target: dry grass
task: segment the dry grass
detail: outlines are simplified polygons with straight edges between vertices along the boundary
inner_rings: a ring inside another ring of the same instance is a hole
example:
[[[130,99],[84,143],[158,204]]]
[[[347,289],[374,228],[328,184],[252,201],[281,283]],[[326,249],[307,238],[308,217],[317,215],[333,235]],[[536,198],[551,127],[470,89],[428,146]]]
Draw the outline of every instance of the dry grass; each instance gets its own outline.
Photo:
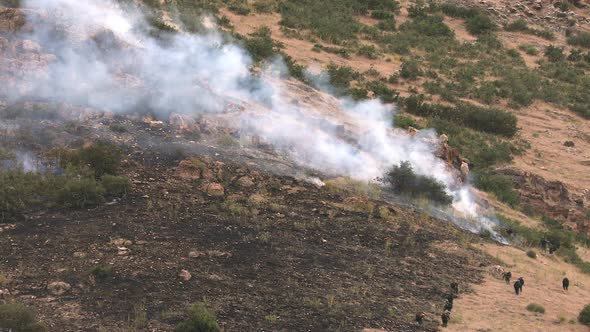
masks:
[[[483,284],[475,286],[473,294],[464,295],[456,301],[453,314],[461,317],[462,323],[453,323],[448,327],[450,331],[589,331],[584,325],[568,323],[571,319],[575,319],[584,306],[590,302],[590,276],[581,273],[572,265],[565,263],[560,259],[552,256],[538,255],[537,260],[532,260],[527,257],[525,251],[512,247],[487,244],[482,247],[484,251],[493,256],[498,258],[507,264],[506,270],[511,271],[514,279],[522,276],[526,280],[522,295],[516,296],[512,285],[507,285],[501,280],[488,276]],[[538,303],[546,309],[546,314],[540,315],[527,311],[526,306],[531,303]],[[564,276],[568,277],[571,283],[569,292],[562,291],[561,282]]]

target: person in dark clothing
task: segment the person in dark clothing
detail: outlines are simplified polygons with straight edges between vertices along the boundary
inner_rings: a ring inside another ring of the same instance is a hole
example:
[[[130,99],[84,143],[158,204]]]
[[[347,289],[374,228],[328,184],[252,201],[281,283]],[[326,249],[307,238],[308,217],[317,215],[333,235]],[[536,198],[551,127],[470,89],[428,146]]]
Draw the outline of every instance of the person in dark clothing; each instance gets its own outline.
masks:
[[[518,280],[519,281],[520,281],[521,287],[521,289],[523,285],[524,286],[525,283],[523,277],[519,277]],[[522,291],[522,289],[520,290]]]
[[[506,284],[509,284],[511,280],[512,275],[510,271],[509,272],[505,272],[503,275],[503,279],[505,280]]]
[[[546,252],[548,246],[548,242],[547,240],[543,238],[540,242],[541,248],[543,252]]]
[[[519,295],[522,291],[522,285],[520,281],[521,280],[517,280],[514,284],[514,287],[516,295]]]
[[[452,311],[453,305],[452,301],[446,300],[444,306],[444,310],[447,311]]]
[[[568,291],[569,285],[569,280],[566,276],[562,281],[562,285],[564,290],[567,291]]]
[[[450,319],[451,312],[447,310],[445,310],[441,315],[442,322],[442,326],[446,328]]]

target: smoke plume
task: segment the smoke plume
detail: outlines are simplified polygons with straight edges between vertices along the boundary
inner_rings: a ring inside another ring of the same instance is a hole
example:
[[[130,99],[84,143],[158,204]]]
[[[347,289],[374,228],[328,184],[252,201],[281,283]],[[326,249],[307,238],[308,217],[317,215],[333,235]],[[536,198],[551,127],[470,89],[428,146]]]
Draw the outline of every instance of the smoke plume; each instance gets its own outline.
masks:
[[[304,103],[294,102],[288,86],[278,76],[284,69],[280,59],[272,62],[260,76],[251,73],[252,59],[239,44],[230,42],[217,30],[211,28],[199,35],[180,32],[163,38],[155,38],[141,11],[130,8],[122,9],[113,2],[101,0],[30,0],[23,5],[41,14],[29,15],[28,22],[34,30],[20,37],[41,44],[42,52],[53,54],[43,75],[23,73],[0,91],[14,101],[29,98],[56,100],[117,112],[147,109],[164,117],[171,112],[193,115],[208,113],[224,113],[229,102],[241,104],[263,111],[245,111],[231,120],[230,125],[258,136],[278,147],[291,151],[291,158],[299,164],[332,174],[338,174],[369,182],[382,175],[393,165],[408,160],[418,174],[431,176],[445,184],[449,193],[454,197],[453,207],[469,217],[477,218],[477,212],[469,187],[461,185],[453,171],[434,154],[438,140],[435,131],[424,130],[414,137],[391,129],[395,107],[377,100],[356,102],[349,99],[334,100],[339,109],[330,112]],[[347,132],[347,139],[342,134],[343,127]],[[478,227],[491,225],[478,223]]]

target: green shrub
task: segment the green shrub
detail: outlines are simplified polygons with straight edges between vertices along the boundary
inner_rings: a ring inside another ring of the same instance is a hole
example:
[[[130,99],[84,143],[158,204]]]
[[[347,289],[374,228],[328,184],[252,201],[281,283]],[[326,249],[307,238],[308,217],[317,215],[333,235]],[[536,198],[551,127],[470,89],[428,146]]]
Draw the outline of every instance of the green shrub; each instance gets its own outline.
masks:
[[[490,32],[494,31],[496,29],[496,25],[488,15],[482,14],[477,14],[479,15],[472,16],[466,19],[466,27],[469,33],[475,35],[479,35]]]
[[[545,309],[542,305],[534,303],[530,303],[526,308],[527,310],[532,312],[544,314],[545,313]]]
[[[574,35],[567,38],[567,42],[569,45],[578,46],[586,48],[590,48],[590,32],[579,32]]]
[[[62,204],[67,207],[81,208],[88,207],[94,207],[104,202],[105,189],[94,179],[90,178],[84,178],[82,179],[72,179],[68,180],[60,191],[58,201]]]
[[[247,5],[246,3],[239,2],[235,1],[237,2],[230,3],[228,7],[229,10],[239,15],[248,16],[246,15],[250,14],[250,10]]]
[[[474,8],[470,8],[449,3],[445,3],[440,6],[441,11],[446,15],[451,17],[460,18],[467,18],[475,16],[481,12],[479,10]]]
[[[336,43],[340,43],[346,40],[357,39],[357,34],[360,30],[360,25],[354,15],[366,12],[367,6],[360,1],[350,0],[326,0],[322,1],[310,0],[301,0],[299,1],[287,1],[279,3],[279,11],[282,17],[280,24],[293,29],[310,29],[320,38],[329,42]]]
[[[536,47],[535,47],[531,45],[527,45],[525,44],[526,45],[521,45],[520,44],[519,49],[525,52],[526,54],[531,55],[538,55],[539,52]]]
[[[272,39],[270,27],[262,26],[255,32],[250,34],[250,38],[246,39],[244,43],[246,49],[255,61],[258,62],[265,60],[274,56],[278,53],[283,46],[282,44],[276,42]]]
[[[565,55],[563,52],[563,48],[552,45],[550,45],[545,49],[544,54],[548,59],[549,61],[554,62],[559,62],[564,60],[565,59]]]
[[[510,23],[505,26],[505,30],[510,31],[516,31],[523,32],[528,30],[529,29],[528,24],[524,19],[518,19]]]
[[[446,188],[443,184],[432,178],[415,174],[409,162],[403,162],[399,165],[393,166],[387,173],[383,179],[380,179],[386,186],[396,194],[405,195],[414,198],[425,198],[437,203],[444,205],[448,205],[452,203],[452,197],[446,193]]]
[[[394,18],[394,14],[392,12],[381,10],[376,10],[371,13],[371,17],[375,19],[382,20],[390,19]]]
[[[407,60],[402,63],[400,71],[400,76],[405,79],[410,80],[414,80],[416,79],[423,74],[422,70],[420,68],[418,61],[414,60]]]
[[[370,59],[377,59],[378,57],[378,53],[376,48],[372,45],[361,45],[357,51],[357,55],[363,56]]]
[[[454,33],[443,21],[443,17],[436,15],[428,15],[424,16],[418,15],[411,21],[403,23],[400,27],[400,30],[405,31],[413,31],[421,35],[431,37],[453,37]]]
[[[377,23],[377,28],[379,28],[381,30],[390,32],[398,30],[396,25],[397,23],[394,17],[389,19],[381,20],[381,21]]]
[[[118,147],[111,143],[103,141],[99,141],[94,144],[78,150],[54,149],[47,156],[56,158],[59,162],[60,166],[65,169],[69,166],[72,166],[81,170],[86,167],[89,167],[92,171],[97,179],[106,174],[116,175],[121,159],[121,152]]]
[[[584,325],[589,326],[590,326],[590,304],[589,304],[585,306],[579,314],[578,318],[578,322],[579,322]]]
[[[195,303],[187,309],[188,316],[188,320],[177,325],[174,332],[218,332],[222,331],[220,327],[216,321],[215,315],[209,311],[203,303]]]
[[[27,173],[17,170],[4,170],[0,167],[0,222],[6,222],[21,218],[26,207],[33,205],[39,198],[40,194],[45,191],[49,192],[53,189],[40,175],[32,173]]]
[[[261,13],[270,13],[276,10],[276,5],[273,1],[265,0],[260,0],[262,1],[257,1],[253,3],[253,6],[256,12]]]
[[[342,92],[346,91],[350,86],[350,82],[359,78],[361,75],[350,67],[346,66],[338,66],[334,64],[330,64],[327,68],[327,72],[329,76],[329,80],[331,85],[338,89]]]
[[[520,201],[518,193],[514,189],[513,181],[509,177],[502,175],[494,174],[489,171],[480,171],[474,172],[475,176],[475,186],[480,189],[494,194],[498,199],[514,208],[519,205]],[[494,164],[493,160],[489,162],[489,164]]]
[[[33,311],[22,304],[17,303],[0,304],[0,327],[4,330],[18,332],[43,332],[47,330],[44,324],[38,321],[37,320]]]
[[[421,128],[420,127],[413,118],[406,116],[403,115],[399,113],[395,115],[394,120],[394,125],[399,128],[406,129],[409,127],[413,127],[417,129]]]
[[[537,255],[535,251],[533,250],[528,250],[527,253],[526,253],[529,258],[536,259],[537,257]]]
[[[100,265],[95,267],[91,270],[91,274],[93,275],[96,280],[103,281],[111,277],[112,275],[112,271],[110,267]]]
[[[114,132],[119,133],[124,133],[128,131],[126,126],[122,124],[118,123],[113,123],[109,125],[109,129]]]
[[[486,108],[466,103],[458,103],[456,107],[437,104],[428,104],[423,102],[425,96],[421,95],[412,95],[404,100],[405,109],[410,113],[424,117],[434,117],[450,121],[477,130],[509,137],[514,136],[518,130],[517,125],[517,118],[511,113],[501,110],[493,108]]]
[[[114,197],[124,197],[129,193],[131,186],[129,179],[125,177],[109,175],[102,176],[102,178],[100,183],[104,189],[107,196]]]
[[[398,102],[399,93],[394,90],[389,88],[384,82],[380,81],[372,81],[367,84],[366,88],[374,92],[376,96],[378,96],[383,102],[388,103]]]

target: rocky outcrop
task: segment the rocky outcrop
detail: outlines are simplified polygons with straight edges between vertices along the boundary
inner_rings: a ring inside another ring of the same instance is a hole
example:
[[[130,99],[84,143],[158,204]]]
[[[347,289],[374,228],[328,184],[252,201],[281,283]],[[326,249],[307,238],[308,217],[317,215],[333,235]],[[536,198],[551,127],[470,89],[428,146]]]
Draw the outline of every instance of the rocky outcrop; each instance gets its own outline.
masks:
[[[507,167],[496,170],[501,174],[509,176],[512,180],[519,194],[522,204],[528,206],[534,211],[566,223],[572,228],[590,235],[590,220],[586,217],[586,212],[590,207],[587,200],[581,195],[571,193],[565,185],[559,181],[549,181],[538,175],[527,172],[511,167]]]

